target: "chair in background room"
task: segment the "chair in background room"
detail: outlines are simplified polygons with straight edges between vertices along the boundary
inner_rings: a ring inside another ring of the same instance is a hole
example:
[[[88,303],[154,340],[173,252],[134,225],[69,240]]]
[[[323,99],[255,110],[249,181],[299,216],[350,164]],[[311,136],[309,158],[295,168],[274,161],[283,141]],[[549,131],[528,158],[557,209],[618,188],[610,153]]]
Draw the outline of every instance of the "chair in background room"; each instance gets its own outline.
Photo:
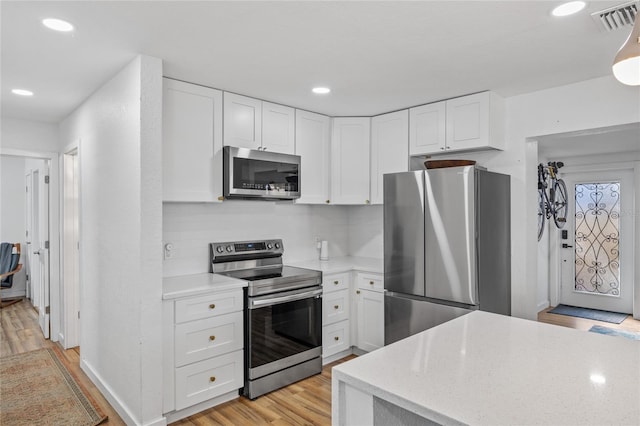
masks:
[[[13,276],[22,269],[22,264],[19,263],[21,251],[20,248],[20,243],[8,243],[4,242],[0,244],[0,309],[10,305],[21,301],[23,298],[17,298],[2,300],[2,291],[11,288],[13,284]]]

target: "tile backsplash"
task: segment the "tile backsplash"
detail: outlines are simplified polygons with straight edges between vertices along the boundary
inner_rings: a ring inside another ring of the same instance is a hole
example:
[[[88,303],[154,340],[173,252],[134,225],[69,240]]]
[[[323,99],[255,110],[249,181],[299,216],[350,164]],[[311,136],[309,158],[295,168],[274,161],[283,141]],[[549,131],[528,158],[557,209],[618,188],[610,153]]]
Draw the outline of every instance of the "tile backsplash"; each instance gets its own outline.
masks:
[[[164,260],[164,277],[209,272],[209,242],[279,238],[283,240],[285,252],[283,259],[285,263],[317,258],[319,254],[316,244],[316,238],[329,241],[329,257],[349,256],[349,208],[345,206],[325,206],[297,205],[287,202],[243,201],[229,201],[221,203],[163,203],[163,243],[173,243],[172,257]],[[358,228],[358,234],[365,231]],[[373,210],[379,206],[369,206]],[[359,236],[358,240],[367,240]]]

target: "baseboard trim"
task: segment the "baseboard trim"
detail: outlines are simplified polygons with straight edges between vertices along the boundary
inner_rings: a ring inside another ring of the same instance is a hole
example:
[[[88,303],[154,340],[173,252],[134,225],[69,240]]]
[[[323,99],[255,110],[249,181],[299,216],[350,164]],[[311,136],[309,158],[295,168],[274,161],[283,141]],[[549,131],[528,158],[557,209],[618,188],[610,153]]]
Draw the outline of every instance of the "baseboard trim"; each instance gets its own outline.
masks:
[[[537,308],[537,312],[539,313],[544,310],[550,307],[550,303],[547,299],[547,301],[545,301],[538,303]]]
[[[323,366],[343,358],[352,354],[353,354],[353,352],[352,348],[350,348],[339,352],[325,357],[324,355],[322,358],[322,364]]]
[[[181,410],[174,411],[169,413],[165,413],[165,417],[167,424],[172,423],[176,421],[200,412],[209,409],[218,405],[235,399],[240,397],[239,391],[235,390],[230,392]]]
[[[109,403],[120,416],[126,425],[141,425],[130,412],[126,406],[114,393],[110,386],[106,384],[100,375],[95,370],[92,366],[83,359],[81,359],[80,364],[81,369],[84,371]]]

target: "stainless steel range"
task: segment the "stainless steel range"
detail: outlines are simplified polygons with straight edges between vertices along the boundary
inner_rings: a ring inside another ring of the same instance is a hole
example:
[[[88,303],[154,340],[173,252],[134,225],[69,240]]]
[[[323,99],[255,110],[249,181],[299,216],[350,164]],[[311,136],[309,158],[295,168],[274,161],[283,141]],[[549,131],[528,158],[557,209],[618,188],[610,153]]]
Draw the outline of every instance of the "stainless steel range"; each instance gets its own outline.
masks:
[[[245,384],[243,394],[251,399],[315,374],[320,373],[322,368],[321,352],[322,348],[322,273],[318,271],[282,265],[283,245],[281,239],[268,240],[210,243],[211,272],[249,281],[249,285],[245,290]]]

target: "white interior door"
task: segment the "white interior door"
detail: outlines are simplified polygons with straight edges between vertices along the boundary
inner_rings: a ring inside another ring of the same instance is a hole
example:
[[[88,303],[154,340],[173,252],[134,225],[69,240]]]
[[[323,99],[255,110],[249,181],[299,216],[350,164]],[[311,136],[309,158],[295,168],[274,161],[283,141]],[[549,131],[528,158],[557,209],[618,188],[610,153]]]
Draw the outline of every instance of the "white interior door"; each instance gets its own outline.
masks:
[[[31,204],[32,208],[30,220],[31,227],[29,243],[30,269],[30,277],[32,292],[32,303],[34,307],[39,310],[41,305],[42,292],[41,275],[41,264],[39,258],[40,235],[39,230],[40,200],[39,194],[41,189],[38,183],[40,179],[40,171],[36,169],[31,171]]]
[[[79,182],[78,155],[77,150],[64,155],[64,208],[63,245],[64,255],[63,259],[64,287],[64,301],[63,305],[64,313],[64,348],[71,348],[79,345],[79,329],[80,325],[79,312]]]
[[[32,248],[33,224],[33,206],[32,199],[33,185],[32,187],[33,180],[32,173],[28,172],[25,176],[26,195],[25,196],[25,210],[26,216],[25,220],[26,224],[26,234],[25,238],[26,245],[23,251],[24,255],[24,268],[26,272],[27,279],[26,288],[26,296],[34,304],[34,297],[32,273],[32,261],[33,257],[31,249]]]
[[[45,338],[50,338],[49,305],[49,208],[48,167],[44,165],[32,171],[32,190],[31,194],[32,212],[32,236],[29,250],[31,255],[31,277],[33,284],[33,305],[38,309],[39,323]]]
[[[634,176],[632,170],[622,170],[582,173],[567,173],[562,176],[567,186],[569,206],[566,225],[567,239],[561,239],[560,244],[565,243],[567,247],[560,249],[561,263],[561,286],[560,297],[563,304],[624,313],[631,313],[633,308],[634,246]]]

